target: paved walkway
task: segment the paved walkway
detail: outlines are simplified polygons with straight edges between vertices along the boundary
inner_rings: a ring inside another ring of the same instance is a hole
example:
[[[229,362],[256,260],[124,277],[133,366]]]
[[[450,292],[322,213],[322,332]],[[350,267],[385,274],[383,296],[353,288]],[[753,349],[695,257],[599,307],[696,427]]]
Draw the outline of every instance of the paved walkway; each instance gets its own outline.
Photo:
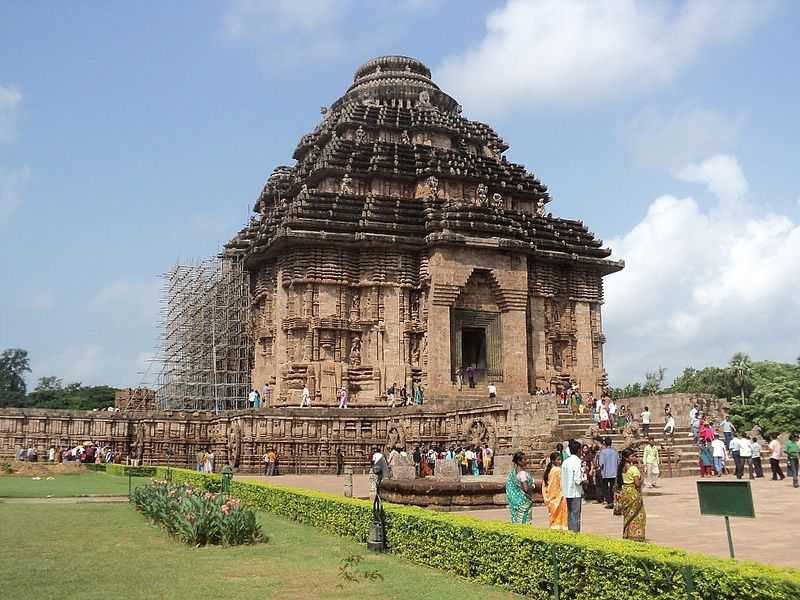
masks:
[[[731,518],[734,543],[737,558],[800,568],[800,555],[797,551],[797,536],[800,532],[794,521],[800,507],[800,489],[793,489],[789,479],[777,483],[765,478],[752,481],[756,519]],[[696,490],[696,480],[693,476],[659,480],[660,488],[645,491],[645,506],[647,513],[647,534],[649,542],[725,557],[729,554],[723,517],[700,516]],[[311,489],[343,495],[343,478],[330,475],[284,475],[270,478],[244,475],[237,478],[264,481],[272,484]],[[596,503],[586,503],[583,507],[583,531],[621,538],[622,517],[614,517],[611,511]],[[508,521],[507,508],[459,512],[481,519]],[[367,475],[354,475],[354,496],[368,497],[369,484]],[[533,516],[534,525],[545,526],[547,522],[546,509],[542,506],[535,506]]]

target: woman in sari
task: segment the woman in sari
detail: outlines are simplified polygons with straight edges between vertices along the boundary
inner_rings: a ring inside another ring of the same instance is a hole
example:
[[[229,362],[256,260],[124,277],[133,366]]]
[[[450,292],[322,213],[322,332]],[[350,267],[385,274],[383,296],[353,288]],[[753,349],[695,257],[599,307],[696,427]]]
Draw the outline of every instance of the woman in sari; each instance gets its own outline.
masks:
[[[511,523],[529,524],[533,500],[534,481],[532,475],[526,470],[527,461],[523,451],[516,451],[512,458],[512,467],[506,480],[506,490],[511,516]]]
[[[704,419],[701,425],[699,433],[701,441],[711,443],[715,438],[715,431],[713,427],[706,418]]]
[[[700,473],[701,477],[714,475],[714,467],[713,454],[709,443],[702,441],[699,450],[699,459]]]
[[[617,485],[621,491],[619,499],[623,517],[623,538],[635,541],[645,541],[646,517],[641,491],[643,479],[637,465],[638,461],[636,451],[631,448],[626,448],[622,453],[622,459],[618,468]]]
[[[543,486],[542,492],[549,516],[549,527],[552,529],[568,531],[567,515],[568,515],[566,500],[562,494],[560,467],[562,460],[560,453],[553,452],[544,473]]]

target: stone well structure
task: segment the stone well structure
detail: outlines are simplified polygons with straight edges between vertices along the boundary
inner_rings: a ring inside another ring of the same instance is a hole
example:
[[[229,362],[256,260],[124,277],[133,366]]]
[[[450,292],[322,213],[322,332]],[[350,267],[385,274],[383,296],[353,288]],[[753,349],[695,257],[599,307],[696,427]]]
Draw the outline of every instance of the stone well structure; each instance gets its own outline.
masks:
[[[242,258],[250,273],[255,351],[252,381],[257,390],[270,381],[275,404],[299,404],[302,387],[307,384],[317,405],[335,406],[339,389],[348,388],[353,406],[379,405],[390,385],[422,386],[432,400],[457,397],[456,371],[473,365],[482,389],[491,380],[502,394],[527,394],[571,380],[598,394],[605,383],[601,310],[603,298],[602,277],[622,268],[582,222],[554,217],[546,211],[551,198],[546,187],[521,165],[506,160],[507,144],[488,125],[463,118],[461,105],[432,82],[430,70],[416,59],[400,56],[382,56],[359,67],[349,88],[324,113],[314,130],[301,138],[293,154],[296,164],[275,168],[254,208],[258,216],[226,246],[227,256]]]

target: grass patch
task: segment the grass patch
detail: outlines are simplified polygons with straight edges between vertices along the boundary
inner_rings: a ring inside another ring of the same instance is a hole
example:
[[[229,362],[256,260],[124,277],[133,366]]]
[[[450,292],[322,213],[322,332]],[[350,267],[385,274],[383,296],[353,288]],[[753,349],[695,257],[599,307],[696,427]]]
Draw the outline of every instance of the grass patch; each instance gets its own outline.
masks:
[[[258,514],[269,542],[255,546],[190,548],[167,538],[128,505],[101,504],[53,505],[0,505],[0,590],[15,600],[50,598],[89,600],[115,598],[138,599],[236,598],[241,600],[279,598],[303,600],[356,598],[367,600],[450,600],[495,600],[521,598],[502,590],[470,582],[390,555],[368,555],[364,545],[265,513]],[[343,589],[336,587],[341,581],[337,574],[342,560],[354,554],[366,555],[359,568],[381,572],[384,582],[347,583]],[[97,560],[75,560],[76,553],[84,550]]]
[[[47,480],[45,475],[39,480],[34,480],[28,476],[5,475],[0,477],[0,497],[32,497],[41,498],[50,496],[57,497],[73,497],[94,495],[115,496],[128,495],[128,477],[117,477],[101,472],[87,472],[79,474],[54,475],[52,480]],[[135,477],[131,479],[133,487],[151,482],[149,477]]]

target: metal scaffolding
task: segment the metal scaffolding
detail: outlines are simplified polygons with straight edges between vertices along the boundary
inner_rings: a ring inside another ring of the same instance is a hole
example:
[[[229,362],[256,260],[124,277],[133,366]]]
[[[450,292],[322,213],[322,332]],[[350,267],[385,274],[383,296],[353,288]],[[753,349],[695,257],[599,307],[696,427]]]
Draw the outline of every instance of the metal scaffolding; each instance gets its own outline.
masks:
[[[159,359],[162,364],[156,395],[159,409],[207,410],[216,412],[245,408],[251,384],[252,352],[249,275],[240,256],[219,256],[191,265],[177,265],[163,276],[161,333]]]

